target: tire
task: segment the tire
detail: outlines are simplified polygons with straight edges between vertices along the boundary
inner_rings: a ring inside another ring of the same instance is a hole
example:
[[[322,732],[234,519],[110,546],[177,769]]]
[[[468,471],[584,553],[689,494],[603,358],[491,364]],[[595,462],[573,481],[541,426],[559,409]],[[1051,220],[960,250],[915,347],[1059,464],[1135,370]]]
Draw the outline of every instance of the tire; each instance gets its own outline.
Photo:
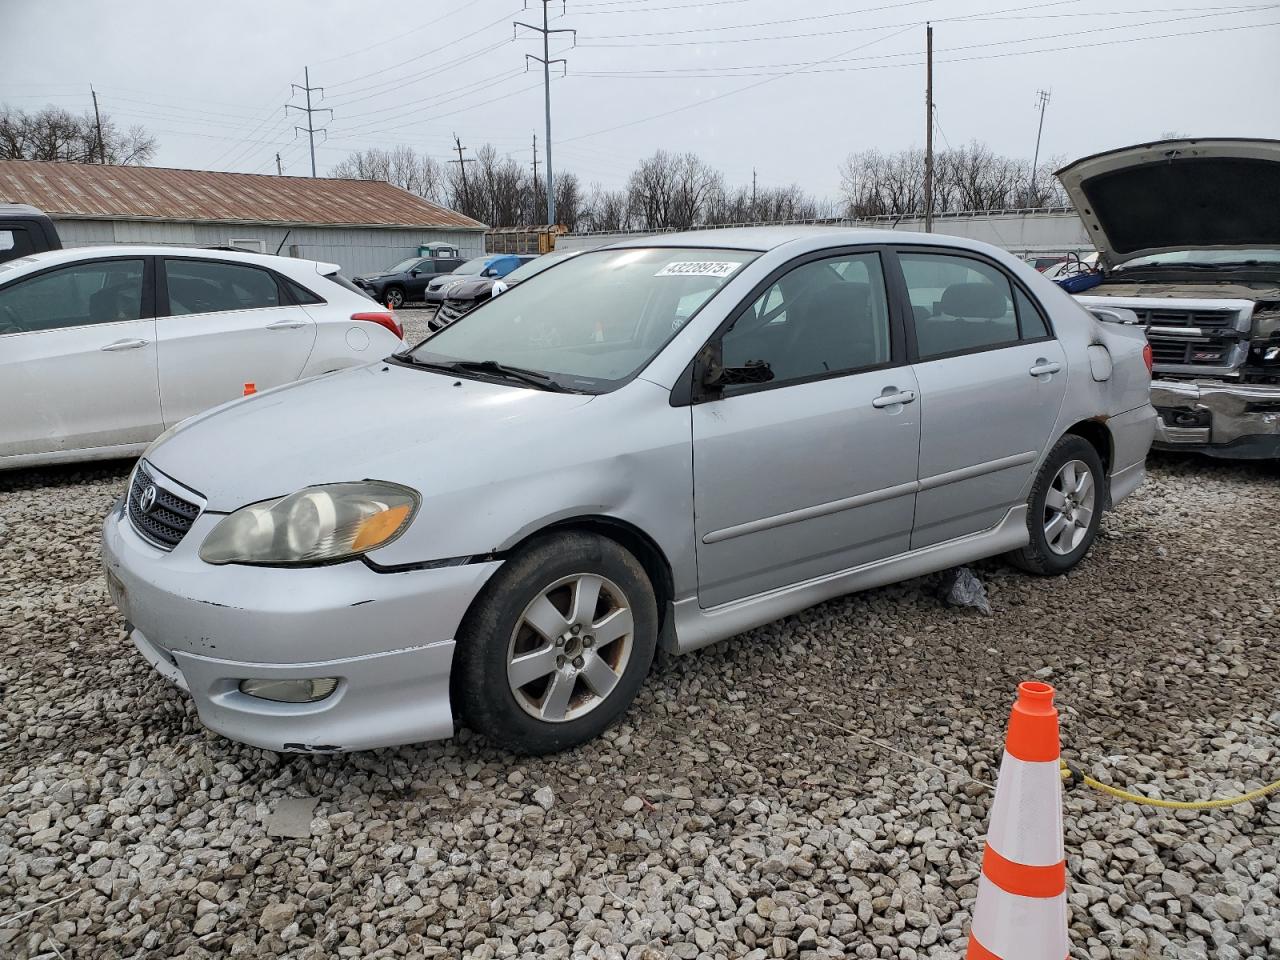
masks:
[[[597,737],[628,709],[649,670],[657,644],[658,612],[653,587],[639,561],[616,542],[592,534],[569,532],[548,535],[532,542],[501,567],[474,603],[459,631],[451,685],[453,702],[463,723],[497,743],[518,753],[545,754],[572,747]],[[598,588],[598,601],[589,616],[574,609],[588,599]]]
[[[1027,546],[1009,554],[1008,558],[1016,566],[1028,572],[1043,576],[1061,575],[1075,567],[1087,554],[1097,534],[1105,501],[1105,471],[1097,451],[1089,442],[1074,434],[1066,434],[1053,447],[1038,473],[1029,497],[1027,522],[1030,540]],[[1070,464],[1076,477],[1083,477],[1087,471],[1089,489],[1085,491],[1065,472]],[[1062,498],[1064,488],[1075,498]]]
[[[384,304],[389,304],[393,309],[397,309],[403,306],[406,299],[404,290],[396,286],[392,286],[387,289],[383,297]]]

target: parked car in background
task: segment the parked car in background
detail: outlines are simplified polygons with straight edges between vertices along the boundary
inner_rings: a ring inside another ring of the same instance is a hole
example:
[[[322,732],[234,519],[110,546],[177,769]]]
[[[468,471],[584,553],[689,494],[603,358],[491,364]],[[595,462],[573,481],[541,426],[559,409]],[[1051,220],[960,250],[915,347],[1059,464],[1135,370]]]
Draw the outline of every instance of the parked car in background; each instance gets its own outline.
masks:
[[[1062,263],[1067,259],[1066,255],[1054,254],[1056,255],[1029,255],[1025,258],[1026,262],[1039,272],[1043,272],[1057,265]]]
[[[41,252],[61,249],[62,244],[53,221],[44,213],[35,207],[25,204],[0,204],[0,263]]]
[[[788,226],[661,235],[588,251],[505,293],[389,361],[293,385],[190,420],[150,448],[103,527],[107,580],[143,657],[191,694],[202,722],[223,735],[278,751],[355,750],[451,736],[457,718],[506,747],[535,753],[563,749],[597,735],[625,711],[648,673],[657,645],[684,653],[839,595],[1002,553],[1036,574],[1062,574],[1085,558],[1105,512],[1140,484],[1154,423],[1141,330],[1100,321],[1016,257],[979,242],[933,234]],[[142,507],[162,496],[182,518],[181,528],[157,542]]]
[[[454,257],[410,257],[377,274],[354,278],[353,282],[381,304],[397,309],[407,302],[420,302],[424,300],[428,284],[434,279],[449,274],[464,263],[463,259]]]
[[[1154,353],[1153,403],[1160,416],[1154,445],[1162,449],[1193,451],[1224,458],[1280,458],[1280,141],[1245,139],[1177,139],[1128,147],[1079,160],[1057,172],[1098,248],[1104,268],[1104,280],[1079,299],[1095,311],[1129,319],[1145,329]]]
[[[554,252],[532,258],[504,277],[475,277],[453,285],[449,288],[439,309],[428,322],[429,329],[433,331],[443,328],[478,305],[522,282],[575,255],[582,251],[566,251],[558,253]]]
[[[456,284],[474,278],[494,279],[504,277],[523,264],[533,259],[533,255],[502,254],[489,254],[484,256],[474,258],[457,267],[449,274],[435,278],[428,285],[425,298],[428,303],[437,305],[443,302],[447,291]]]
[[[186,418],[242,395],[248,382],[259,391],[305,377],[377,360],[402,347],[402,332],[394,317],[337,274],[337,265],[271,256],[171,247],[122,245],[41,253],[0,264],[0,456],[0,469],[43,463],[137,455],[162,432]]]

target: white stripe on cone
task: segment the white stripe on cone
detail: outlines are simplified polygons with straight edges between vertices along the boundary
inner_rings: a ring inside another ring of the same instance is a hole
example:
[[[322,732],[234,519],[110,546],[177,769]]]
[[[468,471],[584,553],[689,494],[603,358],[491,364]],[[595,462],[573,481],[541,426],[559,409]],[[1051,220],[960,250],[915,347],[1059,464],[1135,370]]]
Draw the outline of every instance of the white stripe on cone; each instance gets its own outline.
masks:
[[[1067,934],[1067,909],[1065,892],[1055,897],[1042,899],[1017,896],[1007,893],[983,875],[979,880],[977,900],[974,911],[971,934],[984,948],[1005,960],[1066,960],[1069,953]]]
[[[1027,866],[1044,866],[1059,863],[1064,857],[1060,765],[1056,762],[1028,762],[1015,758],[1006,751],[999,771],[998,786],[990,818],[987,843],[1005,859]]]

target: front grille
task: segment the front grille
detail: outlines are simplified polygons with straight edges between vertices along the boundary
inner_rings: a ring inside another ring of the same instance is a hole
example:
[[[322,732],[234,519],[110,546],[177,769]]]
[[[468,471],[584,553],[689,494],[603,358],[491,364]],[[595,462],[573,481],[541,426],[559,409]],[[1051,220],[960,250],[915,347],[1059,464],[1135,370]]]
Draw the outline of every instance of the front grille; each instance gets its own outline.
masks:
[[[200,513],[200,506],[182,498],[155,481],[155,479],[141,462],[135,472],[128,496],[128,515],[135,529],[142,537],[161,549],[170,550],[182,540]],[[154,500],[147,510],[143,510],[143,501],[152,486],[155,490]]]
[[[1220,366],[1230,362],[1230,356],[1234,343],[1229,341],[1218,341],[1202,337],[1167,337],[1148,333],[1148,339],[1152,349],[1153,361],[1159,364],[1194,365],[1199,366]]]
[[[439,330],[452,323],[467,313],[473,304],[465,301],[451,300],[445,300],[429,324],[432,330]]]
[[[1221,329],[1230,328],[1234,325],[1237,315],[1235,311],[1227,310],[1216,310],[1212,311],[1157,308],[1134,308],[1134,312],[1143,325],[1171,327],[1186,327],[1208,329]]]

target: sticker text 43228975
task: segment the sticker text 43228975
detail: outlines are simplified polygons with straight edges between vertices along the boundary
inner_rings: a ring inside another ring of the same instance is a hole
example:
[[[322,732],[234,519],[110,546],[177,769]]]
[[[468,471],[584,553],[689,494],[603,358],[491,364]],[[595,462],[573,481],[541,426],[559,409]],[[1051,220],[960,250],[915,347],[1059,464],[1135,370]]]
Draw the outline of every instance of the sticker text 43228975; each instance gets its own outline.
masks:
[[[655,274],[656,277],[669,276],[705,276],[717,278],[724,278],[729,276],[742,265],[736,262],[716,261],[678,261],[666,265]]]

